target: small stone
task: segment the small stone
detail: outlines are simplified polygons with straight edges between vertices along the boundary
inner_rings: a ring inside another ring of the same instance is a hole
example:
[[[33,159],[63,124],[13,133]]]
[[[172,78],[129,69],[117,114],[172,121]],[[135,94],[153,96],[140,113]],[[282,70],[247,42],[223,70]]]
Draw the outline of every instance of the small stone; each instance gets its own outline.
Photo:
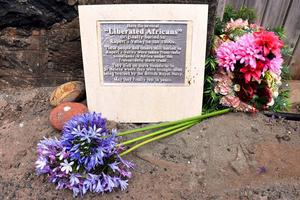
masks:
[[[18,105],[16,107],[16,111],[22,111],[22,106]]]
[[[19,125],[20,128],[23,128],[24,126],[24,122],[21,122]]]
[[[286,141],[290,141],[291,139],[289,135],[284,135],[283,137],[282,135],[282,140]]]
[[[88,110],[88,108],[84,105],[80,103],[69,102],[65,102],[54,108],[50,113],[50,122],[53,127],[59,130],[62,130],[63,127],[66,122],[76,115],[79,115],[87,112]]]
[[[286,141],[290,141],[291,139],[292,138],[288,135],[278,135],[278,134],[275,136],[279,143],[282,141],[280,140]]]
[[[14,168],[19,168],[19,167],[21,163],[19,162],[15,164]]]
[[[85,94],[85,87],[83,82],[79,81],[71,81],[57,87],[52,93],[50,97],[50,103],[52,106],[56,106],[64,102],[73,102],[82,100]]]
[[[281,142],[282,137],[280,135],[276,134],[275,137],[280,144]]]
[[[255,127],[251,126],[251,128],[252,132],[257,133],[259,133],[259,129]]]

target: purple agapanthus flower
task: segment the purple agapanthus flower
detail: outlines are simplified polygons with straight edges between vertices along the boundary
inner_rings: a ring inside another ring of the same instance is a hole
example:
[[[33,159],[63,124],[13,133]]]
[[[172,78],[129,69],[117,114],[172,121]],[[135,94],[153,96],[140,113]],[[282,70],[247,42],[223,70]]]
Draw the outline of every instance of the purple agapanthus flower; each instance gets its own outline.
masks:
[[[61,142],[56,138],[52,139],[48,139],[44,138],[44,139],[40,141],[37,145],[38,158],[35,164],[36,164],[36,169],[38,174],[50,173],[50,167],[51,166],[55,165],[56,159],[57,154],[62,151],[63,148]]]
[[[106,121],[100,114],[94,113],[87,113],[73,118],[64,126],[61,139],[45,139],[38,143],[38,159],[36,162],[36,169],[39,174],[48,174],[50,182],[57,184],[57,189],[69,189],[73,191],[73,196],[83,195],[89,191],[97,193],[111,192],[117,188],[124,190],[128,187],[128,180],[131,176],[130,170],[134,165],[130,162],[121,158],[118,154],[124,149],[118,143],[118,138],[115,131],[108,131],[106,127]]]
[[[84,165],[85,169],[89,171],[95,168],[96,164],[103,164],[105,158],[115,154],[117,142],[117,138],[115,132],[109,133],[106,128],[106,120],[100,116],[102,114],[92,113],[87,113],[82,115],[76,116],[66,123],[63,129],[63,133],[61,141],[64,146],[70,152],[70,156],[71,160],[78,160],[79,165]]]

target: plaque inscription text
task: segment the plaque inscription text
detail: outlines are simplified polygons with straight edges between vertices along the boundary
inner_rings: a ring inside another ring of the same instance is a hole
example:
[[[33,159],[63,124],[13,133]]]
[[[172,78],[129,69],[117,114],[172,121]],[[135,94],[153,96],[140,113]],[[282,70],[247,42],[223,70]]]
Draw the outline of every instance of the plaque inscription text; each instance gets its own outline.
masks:
[[[171,22],[163,23],[152,23],[111,22],[101,22],[100,25],[102,55],[103,73],[103,83],[134,83],[157,84],[179,84],[181,85],[185,83],[186,48],[187,30],[187,23],[182,22],[178,23]]]

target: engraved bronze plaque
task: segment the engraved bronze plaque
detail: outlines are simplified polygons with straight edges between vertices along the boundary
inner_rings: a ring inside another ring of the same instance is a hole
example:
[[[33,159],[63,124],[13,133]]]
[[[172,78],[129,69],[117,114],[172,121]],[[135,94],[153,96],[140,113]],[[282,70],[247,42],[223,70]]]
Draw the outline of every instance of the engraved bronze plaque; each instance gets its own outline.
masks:
[[[121,22],[107,21],[99,23],[101,48],[102,55],[102,65],[103,75],[102,79],[104,84],[111,84],[132,83],[174,85],[181,85],[185,84],[186,76],[186,52],[187,30],[187,22],[183,21],[161,22],[152,21],[154,22]]]

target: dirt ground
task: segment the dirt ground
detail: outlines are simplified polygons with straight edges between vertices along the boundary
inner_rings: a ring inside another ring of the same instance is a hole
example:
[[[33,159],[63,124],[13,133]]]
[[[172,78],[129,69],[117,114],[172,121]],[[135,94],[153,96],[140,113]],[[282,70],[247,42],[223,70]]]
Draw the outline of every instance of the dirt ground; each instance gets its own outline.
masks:
[[[133,173],[134,177],[130,180],[128,189],[124,192],[118,191],[105,195],[88,194],[83,198],[88,199],[160,200],[175,200],[179,199],[196,200],[206,199],[211,200],[233,200],[237,199],[246,200],[250,199],[257,200],[273,200],[277,199],[288,200],[300,199],[300,122],[268,118],[261,114],[252,115],[241,113],[231,113],[209,119],[197,125],[186,131],[169,138],[147,145],[128,156],[127,159],[132,160],[137,166]],[[60,133],[54,130],[49,124],[48,119],[51,108],[48,101],[52,88],[29,88],[25,89],[7,89],[1,90],[0,97],[0,199],[72,199],[72,193],[68,191],[56,191],[54,185],[48,183],[47,178],[35,174],[34,163],[37,157],[36,152],[36,144],[44,137],[59,137]],[[110,126],[116,126],[120,130],[131,128],[138,125],[132,124],[120,124],[110,123]]]

